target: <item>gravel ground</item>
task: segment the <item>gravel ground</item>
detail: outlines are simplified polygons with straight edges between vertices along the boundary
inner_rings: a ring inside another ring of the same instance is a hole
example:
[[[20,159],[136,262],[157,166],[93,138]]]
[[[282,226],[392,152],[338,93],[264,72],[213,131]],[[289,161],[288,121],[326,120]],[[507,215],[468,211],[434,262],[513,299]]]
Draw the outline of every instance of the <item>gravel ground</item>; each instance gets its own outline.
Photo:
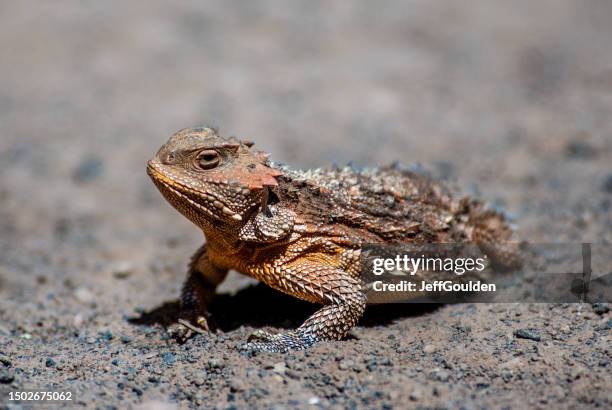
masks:
[[[0,2],[0,374],[0,393],[25,388],[73,390],[76,405],[91,408],[381,408],[608,408],[612,407],[611,316],[608,305],[570,304],[530,304],[393,305],[372,307],[347,341],[321,344],[307,351],[247,357],[235,349],[253,329],[295,327],[313,308],[232,273],[212,310],[223,332],[178,345],[165,337],[161,327],[173,318],[188,256],[202,243],[201,234],[164,201],[144,173],[145,163],[174,130],[202,123],[219,124],[222,132],[254,140],[275,159],[305,168],[354,161],[359,165],[419,162],[434,174],[506,211],[516,224],[519,238],[533,242],[612,242],[612,4],[605,1],[565,0],[497,2],[486,1],[324,2],[180,2],[151,0],[144,2],[47,1]],[[20,408],[8,402],[0,395],[0,407]]]

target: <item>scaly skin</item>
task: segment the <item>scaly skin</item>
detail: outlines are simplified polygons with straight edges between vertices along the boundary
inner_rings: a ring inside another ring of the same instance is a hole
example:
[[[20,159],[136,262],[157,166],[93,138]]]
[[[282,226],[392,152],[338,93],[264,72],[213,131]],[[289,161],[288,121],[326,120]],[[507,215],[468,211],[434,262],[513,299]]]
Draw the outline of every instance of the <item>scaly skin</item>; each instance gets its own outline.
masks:
[[[244,346],[248,350],[281,352],[306,348],[320,340],[341,340],[359,320],[366,306],[366,298],[360,278],[361,250],[364,244],[383,244],[455,242],[474,242],[501,259],[513,258],[513,254],[497,243],[509,240],[511,231],[500,215],[483,209],[479,203],[468,199],[454,200],[444,188],[422,176],[393,168],[358,171],[349,168],[307,171],[295,171],[269,162],[266,154],[251,149],[252,143],[219,136],[214,128],[200,127],[182,130],[173,135],[148,164],[148,173],[163,195],[175,208],[199,227],[206,237],[206,244],[193,257],[181,299],[182,316],[180,322],[168,330],[182,339],[208,329],[207,306],[214,295],[216,287],[232,269],[255,278],[278,290],[303,300],[323,306],[295,330],[279,335],[257,330]]]

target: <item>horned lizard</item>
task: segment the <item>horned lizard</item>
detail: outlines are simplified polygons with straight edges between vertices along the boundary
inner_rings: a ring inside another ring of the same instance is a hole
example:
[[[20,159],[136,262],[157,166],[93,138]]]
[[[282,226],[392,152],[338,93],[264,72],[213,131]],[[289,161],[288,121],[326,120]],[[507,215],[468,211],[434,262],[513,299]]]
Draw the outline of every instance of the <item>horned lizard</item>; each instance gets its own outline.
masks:
[[[207,242],[193,256],[181,298],[181,319],[169,331],[180,337],[188,337],[193,331],[208,330],[207,309],[217,287],[231,269],[250,276],[280,291],[322,307],[295,330],[277,334],[259,330],[252,334],[244,347],[249,350],[284,352],[308,347],[319,341],[342,339],[360,319],[366,306],[366,298],[360,278],[360,254],[364,244],[471,242],[503,256],[503,248],[497,245],[510,239],[512,231],[502,215],[484,208],[480,202],[467,198],[456,199],[439,183],[419,174],[391,166],[373,169],[355,170],[350,167],[299,171],[271,162],[266,153],[254,151],[252,142],[219,136],[216,129],[204,126],[184,129],[175,133],[148,164],[148,173],[165,198],[180,212],[203,231]]]

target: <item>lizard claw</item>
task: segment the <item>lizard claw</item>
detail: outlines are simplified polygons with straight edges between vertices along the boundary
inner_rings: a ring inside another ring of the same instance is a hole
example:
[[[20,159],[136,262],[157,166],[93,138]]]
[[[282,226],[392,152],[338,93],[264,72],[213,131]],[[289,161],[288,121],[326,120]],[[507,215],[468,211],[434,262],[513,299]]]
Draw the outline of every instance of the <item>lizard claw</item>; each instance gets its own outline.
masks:
[[[251,334],[247,340],[247,343],[241,346],[239,350],[254,352],[274,352],[285,353],[291,350],[300,350],[305,349],[313,345],[316,341],[314,337],[298,330],[285,333],[274,334],[261,330],[257,330]]]
[[[207,319],[202,316],[198,316],[194,320],[195,324],[188,320],[184,319],[180,319],[175,323],[169,326],[166,331],[169,335],[177,340],[182,343],[193,337],[197,334],[208,334],[210,331]]]

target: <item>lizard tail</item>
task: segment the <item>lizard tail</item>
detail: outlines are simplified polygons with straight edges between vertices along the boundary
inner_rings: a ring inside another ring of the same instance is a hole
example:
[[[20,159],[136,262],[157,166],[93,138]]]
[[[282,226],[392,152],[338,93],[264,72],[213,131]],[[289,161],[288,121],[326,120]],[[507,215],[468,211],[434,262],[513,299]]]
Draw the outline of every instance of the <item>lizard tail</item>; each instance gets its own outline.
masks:
[[[481,203],[472,201],[469,205],[469,219],[473,228],[472,235],[472,239],[484,253],[488,255],[493,266],[498,269],[504,269],[511,270],[520,268],[522,264],[518,242],[512,240],[513,235],[513,231],[505,217],[500,213],[496,211],[484,208]]]

